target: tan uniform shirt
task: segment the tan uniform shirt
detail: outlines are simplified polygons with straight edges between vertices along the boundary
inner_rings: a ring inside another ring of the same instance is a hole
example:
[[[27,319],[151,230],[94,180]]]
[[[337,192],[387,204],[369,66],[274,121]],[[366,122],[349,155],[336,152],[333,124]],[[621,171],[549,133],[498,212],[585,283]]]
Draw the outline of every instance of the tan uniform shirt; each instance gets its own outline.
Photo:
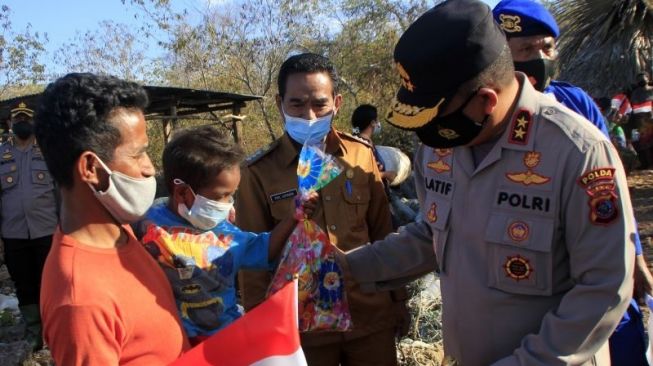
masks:
[[[343,173],[320,191],[320,202],[313,218],[328,234],[331,242],[343,250],[350,250],[386,236],[392,230],[388,202],[370,146],[357,138],[332,130],[327,137],[326,151],[336,157],[343,167]],[[264,154],[249,160],[248,165],[243,171],[236,202],[237,226],[244,230],[256,232],[269,231],[280,221],[292,214],[291,203],[298,191],[297,170],[298,157],[301,147],[295,144],[286,133]],[[363,294],[352,280],[345,278],[347,294],[353,321],[354,330],[345,334],[345,338],[355,338],[396,325],[395,308],[389,292]],[[268,273],[242,271],[239,279],[244,308],[249,309],[263,300],[270,278]],[[302,343],[309,345],[332,343],[341,339],[341,335],[332,333],[302,334]]]
[[[407,226],[403,232],[347,254],[351,272],[364,289],[387,289],[439,267],[443,302],[443,331],[445,352],[463,366],[502,365],[610,365],[607,340],[627,307],[633,289],[634,233],[633,214],[625,175],[616,151],[600,131],[563,106],[536,91],[520,76],[522,87],[514,113],[504,133],[478,166],[474,165],[471,147],[440,150],[420,146],[416,155],[415,176],[424,221]]]

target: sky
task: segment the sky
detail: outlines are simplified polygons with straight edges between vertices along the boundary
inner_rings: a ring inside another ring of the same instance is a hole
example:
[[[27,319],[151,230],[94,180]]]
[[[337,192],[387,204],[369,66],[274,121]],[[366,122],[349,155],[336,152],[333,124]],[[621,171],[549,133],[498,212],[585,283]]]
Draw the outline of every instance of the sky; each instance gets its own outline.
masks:
[[[133,25],[136,29],[139,25],[139,21],[133,17],[137,12],[129,5],[123,5],[122,0],[5,0],[0,3],[8,6],[11,11],[10,17],[14,31],[22,31],[29,24],[34,32],[47,33],[49,42],[45,45],[47,52],[51,55],[64,44],[73,40],[77,32],[83,33],[97,29],[99,23],[105,20]],[[178,9],[186,8],[191,9],[204,7],[208,4],[219,4],[230,0],[171,0],[174,7]],[[149,51],[153,53],[148,56],[156,56],[154,53],[161,52],[154,44]],[[493,6],[500,0],[481,0]],[[52,60],[46,59],[46,66]],[[129,4],[129,0],[124,1]]]

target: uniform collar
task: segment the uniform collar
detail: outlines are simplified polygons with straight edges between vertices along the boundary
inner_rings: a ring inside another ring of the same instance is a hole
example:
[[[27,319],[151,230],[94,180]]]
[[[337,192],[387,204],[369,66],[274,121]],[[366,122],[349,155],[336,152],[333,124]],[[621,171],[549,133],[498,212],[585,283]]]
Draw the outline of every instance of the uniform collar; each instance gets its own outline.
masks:
[[[297,162],[298,157],[301,151],[302,145],[294,141],[287,132],[280,138],[279,149],[279,155],[282,162],[287,166]],[[330,154],[337,156],[343,156],[347,151],[346,147],[342,140],[339,136],[337,131],[332,126],[330,132],[327,134],[325,151]]]

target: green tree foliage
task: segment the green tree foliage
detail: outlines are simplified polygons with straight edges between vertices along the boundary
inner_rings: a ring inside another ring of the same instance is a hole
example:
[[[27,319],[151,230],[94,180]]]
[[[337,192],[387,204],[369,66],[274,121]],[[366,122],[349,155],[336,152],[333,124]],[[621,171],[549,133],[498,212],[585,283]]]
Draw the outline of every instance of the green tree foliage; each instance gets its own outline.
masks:
[[[148,48],[147,39],[141,38],[135,33],[131,31],[129,25],[106,21],[102,21],[97,29],[82,33],[78,32],[74,38],[60,47],[54,54],[54,60],[62,69],[62,74],[73,72],[89,72],[112,75],[128,80],[152,83],[158,81],[156,76],[158,69],[152,66],[152,61],[147,59],[146,55]]]
[[[44,81],[45,71],[44,64],[40,61],[45,50],[44,45],[47,41],[47,35],[32,31],[29,25],[23,31],[18,31],[14,30],[11,20],[11,11],[9,7],[1,4],[0,9],[0,98],[7,98],[14,91]]]

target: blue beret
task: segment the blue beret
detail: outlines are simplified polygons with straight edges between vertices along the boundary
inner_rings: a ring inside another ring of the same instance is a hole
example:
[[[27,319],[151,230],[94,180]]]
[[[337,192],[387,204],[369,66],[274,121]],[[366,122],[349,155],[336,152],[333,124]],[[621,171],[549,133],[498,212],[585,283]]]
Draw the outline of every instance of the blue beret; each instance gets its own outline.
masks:
[[[540,3],[534,0],[502,0],[497,4],[493,10],[493,15],[495,20],[501,27],[504,31],[507,37],[522,37],[546,34],[552,35],[556,39],[559,35],[559,28],[555,20],[549,11]]]

